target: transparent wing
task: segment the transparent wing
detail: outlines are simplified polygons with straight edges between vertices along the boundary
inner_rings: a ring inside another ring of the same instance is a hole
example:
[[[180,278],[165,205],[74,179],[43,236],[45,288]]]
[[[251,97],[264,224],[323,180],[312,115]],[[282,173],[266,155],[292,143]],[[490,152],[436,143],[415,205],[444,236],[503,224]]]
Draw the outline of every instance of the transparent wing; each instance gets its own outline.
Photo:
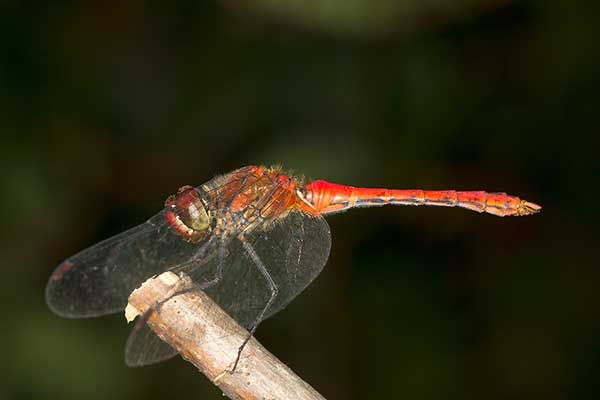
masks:
[[[135,367],[148,365],[164,361],[177,355],[177,351],[172,347],[161,339],[151,330],[146,322],[149,313],[154,312],[151,310],[137,322],[128,339],[125,351],[125,362],[129,367]]]
[[[46,300],[50,308],[56,313],[64,317],[75,318],[93,317],[117,312],[123,310],[131,292],[147,279],[152,276],[192,260],[200,260],[211,252],[212,234],[202,243],[188,243],[172,232],[165,220],[162,210],[146,222],[84,250],[68,259],[58,266],[51,276],[46,289]]]
[[[328,258],[331,244],[330,228],[321,216],[312,216],[299,211],[292,211],[286,217],[278,219],[266,226],[261,226],[244,235],[245,240],[250,243],[270,275],[278,289],[278,294],[271,306],[266,312],[265,319],[281,310],[312,282],[322,270]],[[250,329],[270,298],[271,289],[267,281],[239,240],[232,240],[227,248],[229,252],[222,278],[218,284],[206,289],[206,293],[242,326]]]
[[[185,241],[175,234],[166,221],[163,210],[144,223],[86,249],[68,259],[56,268],[51,276],[46,289],[46,301],[50,308],[56,313],[64,317],[79,318],[100,316],[123,310],[131,291],[152,276],[170,269],[174,266],[185,264],[190,267],[194,260],[200,261],[212,251],[215,240],[214,235],[208,235],[205,241],[193,244]],[[246,167],[216,178],[197,188],[209,197],[209,192],[230,191],[243,179]],[[201,276],[201,269],[196,267],[196,274]]]
[[[264,319],[283,309],[287,305],[315,279],[322,270],[329,256],[331,241],[329,226],[323,218],[295,211],[265,227],[258,227],[245,235],[245,240],[250,243],[276,285],[278,289],[278,295],[266,313]],[[216,284],[204,289],[207,294],[241,325],[248,329],[252,327],[268,302],[271,295],[271,288],[240,241],[236,239],[219,244],[226,247],[217,252],[219,256],[207,258],[201,268],[194,264],[183,264],[173,270],[186,272],[201,287],[209,280],[219,275],[218,270],[222,267],[222,275]],[[162,341],[146,327],[136,326],[129,338],[126,351],[126,363],[131,366],[139,366],[157,363],[175,355],[175,351]]]

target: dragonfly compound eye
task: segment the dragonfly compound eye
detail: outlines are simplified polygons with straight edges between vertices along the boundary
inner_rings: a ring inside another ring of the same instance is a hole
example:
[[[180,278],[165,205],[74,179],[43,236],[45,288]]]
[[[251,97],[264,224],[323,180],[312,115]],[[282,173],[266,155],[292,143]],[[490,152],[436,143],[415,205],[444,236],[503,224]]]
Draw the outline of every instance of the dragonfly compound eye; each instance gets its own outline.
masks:
[[[176,195],[169,196],[165,202],[166,211],[165,216],[172,229],[185,240],[191,242],[197,242],[203,239],[209,231],[210,225],[210,217],[197,191],[192,186],[184,186],[178,190]]]

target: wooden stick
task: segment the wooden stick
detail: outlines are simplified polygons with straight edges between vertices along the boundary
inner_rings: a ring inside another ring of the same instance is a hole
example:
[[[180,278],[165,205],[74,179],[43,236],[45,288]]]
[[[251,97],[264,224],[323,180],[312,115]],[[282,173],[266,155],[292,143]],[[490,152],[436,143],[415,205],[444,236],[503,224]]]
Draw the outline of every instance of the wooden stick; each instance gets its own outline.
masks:
[[[171,272],[165,272],[159,276],[148,280],[130,295],[129,303],[125,311],[128,322],[140,315],[158,302],[165,301],[158,310],[149,314],[147,324],[158,336],[176,349],[182,357],[193,364],[231,399],[279,399],[324,400],[322,396],[267,350],[253,337],[244,349],[234,374],[229,372],[236,358],[239,347],[249,332],[240,326],[203,292],[199,290],[191,290],[171,298],[173,293],[192,288],[193,284],[190,278],[184,274],[177,275]]]

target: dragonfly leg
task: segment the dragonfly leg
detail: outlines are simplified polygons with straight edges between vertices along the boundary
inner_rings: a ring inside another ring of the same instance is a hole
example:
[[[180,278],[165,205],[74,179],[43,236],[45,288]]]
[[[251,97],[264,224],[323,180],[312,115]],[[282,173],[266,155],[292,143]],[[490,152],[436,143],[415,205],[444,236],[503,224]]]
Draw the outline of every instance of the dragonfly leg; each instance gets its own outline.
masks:
[[[254,334],[258,326],[262,321],[267,312],[273,303],[278,294],[279,290],[276,284],[262,261],[250,243],[246,241],[243,237],[239,237],[239,239],[248,253],[255,265],[266,280],[271,291],[269,299],[251,326],[251,327],[247,336],[239,348],[238,353],[232,368],[228,372],[233,374],[239,362],[243,349]]]

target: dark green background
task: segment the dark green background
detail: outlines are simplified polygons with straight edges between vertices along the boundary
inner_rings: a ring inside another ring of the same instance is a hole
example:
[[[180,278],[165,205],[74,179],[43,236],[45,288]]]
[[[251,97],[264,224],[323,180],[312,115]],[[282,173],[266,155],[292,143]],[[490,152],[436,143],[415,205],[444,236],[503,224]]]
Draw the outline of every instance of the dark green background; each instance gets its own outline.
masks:
[[[71,254],[142,221],[159,210],[166,196],[185,184],[198,184],[245,164],[280,164],[311,177],[355,185],[440,189],[480,189],[506,191],[544,205],[541,215],[503,219],[456,209],[406,208],[361,209],[329,218],[333,235],[332,253],[325,271],[293,304],[259,328],[258,339],[328,399],[600,399],[600,306],[598,144],[600,11],[596,2],[544,1],[423,1],[411,0],[251,1],[242,9],[238,1],[198,2],[53,2],[52,6],[26,2],[0,1],[1,256],[0,303],[0,399],[162,399],[166,398],[221,399],[221,393],[180,358],[155,367],[128,369],[123,364],[123,348],[129,329],[122,315],[89,320],[64,320],[48,312],[42,294],[51,269]]]

